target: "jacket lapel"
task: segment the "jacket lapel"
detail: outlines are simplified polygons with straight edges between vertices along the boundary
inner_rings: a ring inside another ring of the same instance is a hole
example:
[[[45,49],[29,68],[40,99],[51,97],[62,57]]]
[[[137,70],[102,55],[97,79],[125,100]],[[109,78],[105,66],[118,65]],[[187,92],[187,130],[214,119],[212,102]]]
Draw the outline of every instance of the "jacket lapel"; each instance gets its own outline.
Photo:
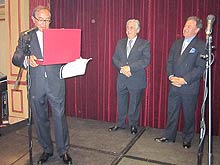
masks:
[[[182,54],[181,56],[181,51],[182,45],[180,45],[180,50],[179,48],[180,53],[179,51],[180,58],[179,56],[178,63],[176,64],[181,64],[182,62],[183,61],[187,58],[191,49],[196,42],[197,38],[196,40],[196,36],[185,49]],[[183,41],[182,42],[183,44]]]
[[[137,49],[139,44],[140,44],[139,39],[137,38],[132,48],[128,57],[128,58],[133,55],[131,54],[136,51],[134,50]]]
[[[191,49],[196,42],[197,41],[197,37],[195,37],[186,48],[183,53],[182,56],[187,56],[189,53]]]
[[[38,58],[43,58],[43,57],[40,47],[38,40],[38,38],[36,32],[33,32],[31,36],[32,37],[31,40],[32,44],[32,48],[35,49],[33,50],[37,52],[36,56],[37,54],[41,56],[37,57]]]

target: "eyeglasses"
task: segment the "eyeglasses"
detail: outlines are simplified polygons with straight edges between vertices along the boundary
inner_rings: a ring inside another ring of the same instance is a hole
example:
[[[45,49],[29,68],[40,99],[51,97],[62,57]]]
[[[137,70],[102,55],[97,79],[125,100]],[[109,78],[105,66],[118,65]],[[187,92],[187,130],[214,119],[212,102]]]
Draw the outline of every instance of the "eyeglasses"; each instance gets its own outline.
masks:
[[[51,20],[50,19],[36,18],[34,15],[34,17],[40,24],[44,23],[48,23],[47,24],[51,22]]]

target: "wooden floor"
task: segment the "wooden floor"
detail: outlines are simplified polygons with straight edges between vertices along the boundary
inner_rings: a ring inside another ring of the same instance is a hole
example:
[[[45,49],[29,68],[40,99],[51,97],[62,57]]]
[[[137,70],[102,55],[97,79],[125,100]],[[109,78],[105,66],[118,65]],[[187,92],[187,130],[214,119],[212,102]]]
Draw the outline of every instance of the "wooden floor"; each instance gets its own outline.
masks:
[[[114,124],[112,123],[102,122],[93,120],[77,119],[79,118],[68,117],[68,123],[71,143],[69,152],[73,160],[75,165],[154,165],[172,165],[176,164],[181,165],[196,165],[198,160],[197,156],[198,152],[199,135],[196,135],[190,149],[184,149],[182,146],[181,131],[178,135],[175,143],[156,143],[153,139],[161,135],[164,130],[149,128],[139,128],[139,132],[135,135],[131,135],[129,129],[121,130],[114,132],[108,132],[108,128]],[[0,165],[23,165],[30,164],[31,157],[33,160],[33,164],[37,164],[37,161],[42,151],[37,141],[33,124],[32,134],[33,136],[32,140],[33,148],[29,149],[29,139],[27,122],[24,121],[16,126],[6,129],[0,128],[2,136],[0,138],[1,145],[0,150]],[[212,157],[213,165],[220,165],[220,146],[219,137],[213,136],[212,139]],[[207,165],[208,163],[208,138],[206,138],[204,143],[203,154],[201,157],[202,165]],[[44,164],[53,165],[58,165],[63,164],[62,160],[57,156],[56,149],[53,154],[55,155]],[[52,130],[52,139],[54,139],[53,134],[53,127]],[[30,151],[32,151],[32,156],[30,157]],[[55,142],[54,147],[56,148]]]

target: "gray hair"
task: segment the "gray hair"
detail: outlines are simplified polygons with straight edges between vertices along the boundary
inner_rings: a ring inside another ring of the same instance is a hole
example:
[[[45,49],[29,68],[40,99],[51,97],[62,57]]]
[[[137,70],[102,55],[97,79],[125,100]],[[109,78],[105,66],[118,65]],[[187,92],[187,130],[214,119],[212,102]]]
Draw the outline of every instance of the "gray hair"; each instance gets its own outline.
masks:
[[[203,27],[202,20],[196,16],[191,16],[189,17],[188,17],[187,21],[190,20],[194,20],[196,23],[197,28],[201,29]]]
[[[36,13],[40,11],[41,10],[47,10],[50,14],[50,10],[49,7],[45,6],[39,6],[41,5],[37,6],[37,7],[33,9],[32,16],[36,18]]]
[[[135,19],[129,19],[126,24],[126,26],[129,22],[133,22],[136,23],[136,28],[139,33],[140,29],[140,24],[139,20]]]

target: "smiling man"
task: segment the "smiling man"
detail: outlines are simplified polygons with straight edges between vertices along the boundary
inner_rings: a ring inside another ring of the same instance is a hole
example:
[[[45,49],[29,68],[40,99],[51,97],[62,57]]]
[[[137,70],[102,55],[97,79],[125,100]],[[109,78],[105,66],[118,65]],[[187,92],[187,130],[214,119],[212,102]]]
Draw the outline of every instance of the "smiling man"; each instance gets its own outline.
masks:
[[[197,98],[199,92],[200,80],[203,73],[205,69],[205,60],[201,59],[200,55],[206,53],[205,48],[205,43],[199,39],[198,39],[197,35],[199,31],[202,27],[202,20],[195,16],[190,16],[187,20],[183,29],[183,36],[185,37],[174,42],[170,50],[169,55],[167,62],[167,72],[170,83],[170,89],[168,99],[168,115],[166,128],[164,133],[162,137],[156,138],[155,137],[155,141],[160,142],[175,142],[176,139],[178,123],[181,106],[183,107],[184,121],[184,128],[182,133],[183,143],[184,148],[191,148],[191,142],[194,136],[194,123],[195,113]]]
[[[118,72],[117,85],[118,112],[117,124],[109,128],[109,131],[116,131],[119,129],[123,129],[127,126],[125,122],[128,113],[128,118],[129,126],[131,134],[136,134],[138,131],[138,122],[140,111],[140,107],[144,90],[146,87],[146,73],[145,68],[149,65],[150,61],[150,49],[149,42],[145,40],[141,39],[137,36],[140,30],[140,24],[138,20],[134,19],[127,20],[126,29],[127,38],[122,39],[118,41],[116,47],[115,52],[112,58],[114,66],[115,66]],[[128,98],[130,99],[128,102]]]

